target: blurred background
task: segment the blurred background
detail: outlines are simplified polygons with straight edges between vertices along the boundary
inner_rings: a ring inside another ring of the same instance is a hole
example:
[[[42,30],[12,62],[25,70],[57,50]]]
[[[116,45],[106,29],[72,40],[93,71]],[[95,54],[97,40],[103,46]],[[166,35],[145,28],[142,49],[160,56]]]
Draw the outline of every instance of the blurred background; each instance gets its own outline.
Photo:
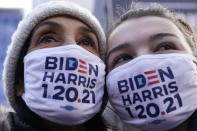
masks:
[[[80,0],[69,0],[79,4],[84,7],[89,9],[99,20],[105,31],[106,31],[109,25],[127,8],[128,8],[131,2],[138,2],[139,6],[145,7],[151,3],[152,2],[156,2],[161,4],[165,7],[177,12],[177,13],[187,18],[194,27],[197,27],[197,0],[132,0]],[[16,29],[19,22],[31,9],[40,4],[52,0],[0,0],[0,104],[7,105],[7,102],[3,93],[2,81],[2,77],[3,63],[6,53],[7,48],[11,40],[11,36]]]

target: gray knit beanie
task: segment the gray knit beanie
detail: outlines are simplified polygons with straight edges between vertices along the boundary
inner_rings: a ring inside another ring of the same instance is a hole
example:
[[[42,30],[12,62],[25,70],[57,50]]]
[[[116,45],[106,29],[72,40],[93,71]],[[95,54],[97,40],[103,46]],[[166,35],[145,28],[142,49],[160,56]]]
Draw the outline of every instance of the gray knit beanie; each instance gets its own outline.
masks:
[[[19,24],[16,31],[13,35],[9,46],[7,51],[7,55],[5,59],[4,64],[3,77],[4,91],[11,106],[15,109],[20,105],[15,104],[17,99],[16,92],[16,87],[15,83],[16,79],[17,63],[21,54],[22,50],[24,50],[24,45],[35,26],[47,18],[58,15],[63,15],[70,16],[76,18],[80,20],[86,24],[95,31],[96,34],[98,39],[99,45],[99,50],[102,58],[104,59],[105,52],[106,46],[106,38],[101,26],[96,18],[86,9],[69,1],[52,1],[40,5],[33,9],[28,16],[25,17]]]

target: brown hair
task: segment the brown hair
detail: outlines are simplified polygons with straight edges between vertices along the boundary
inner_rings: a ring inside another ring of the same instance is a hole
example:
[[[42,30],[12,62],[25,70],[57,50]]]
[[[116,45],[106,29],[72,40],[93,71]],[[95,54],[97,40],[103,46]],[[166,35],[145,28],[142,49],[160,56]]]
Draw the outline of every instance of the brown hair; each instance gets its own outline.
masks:
[[[110,29],[109,27],[109,30],[107,34],[108,38],[107,36],[108,39],[110,35],[113,30],[122,23],[127,20],[138,18],[146,16],[155,16],[165,18],[169,20],[174,23],[183,34],[185,38],[192,50],[194,56],[197,56],[197,46],[196,41],[197,43],[196,34],[194,30],[190,24],[182,17],[177,15],[173,12],[168,9],[163,7],[159,4],[153,3],[155,4],[150,4],[150,6],[146,8],[139,8],[136,3],[132,3],[130,7],[130,8],[118,18],[114,24],[113,23]]]

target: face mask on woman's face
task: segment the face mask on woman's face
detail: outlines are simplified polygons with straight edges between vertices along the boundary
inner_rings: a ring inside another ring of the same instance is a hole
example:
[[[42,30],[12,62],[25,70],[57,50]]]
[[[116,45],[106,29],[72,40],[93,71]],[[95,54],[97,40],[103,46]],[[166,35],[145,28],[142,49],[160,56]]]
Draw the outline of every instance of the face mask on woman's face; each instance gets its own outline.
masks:
[[[101,107],[104,90],[103,90],[105,78],[105,66],[102,60],[98,57],[79,46],[75,45],[68,45],[66,46],[62,46],[51,48],[39,49],[31,52],[25,56],[24,61],[25,92],[22,97],[25,102],[30,109],[37,114],[42,117],[46,119],[60,124],[67,125],[75,125],[80,124],[87,121],[92,118],[95,114],[99,112]]]
[[[166,130],[173,128],[177,126],[190,117],[197,107],[197,77],[196,58],[188,54],[173,53],[171,54],[145,55],[140,56],[132,60],[127,63],[116,68],[109,72],[107,76],[107,88],[110,102],[122,120],[126,123],[137,127],[140,129],[151,131]]]

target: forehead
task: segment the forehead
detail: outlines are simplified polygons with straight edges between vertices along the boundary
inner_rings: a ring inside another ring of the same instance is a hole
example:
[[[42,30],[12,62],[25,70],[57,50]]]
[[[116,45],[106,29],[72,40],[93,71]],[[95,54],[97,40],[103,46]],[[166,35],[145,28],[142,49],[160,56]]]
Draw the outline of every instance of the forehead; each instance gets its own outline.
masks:
[[[145,16],[147,17],[143,17],[127,20],[125,21],[115,28],[109,37],[108,42],[108,44],[109,48],[113,48],[122,43],[129,43],[129,41],[133,41],[134,42],[139,39],[146,39],[150,36],[160,33],[165,33],[176,34],[180,39],[184,39],[183,35],[176,25],[168,19],[154,16]]]
[[[42,32],[47,30],[50,31],[50,30],[58,32],[67,32],[78,34],[90,34],[94,36],[98,39],[97,36],[96,32],[91,28],[83,22],[75,18],[68,16],[55,16],[48,18],[39,23],[33,30],[32,32],[32,36],[31,37],[35,35],[35,36],[39,36]]]
[[[64,26],[68,28],[68,27],[71,28],[76,28],[79,26],[89,27],[81,21],[75,18],[68,16],[54,16],[49,18],[48,18],[44,20],[35,27],[35,30],[41,28],[39,27],[50,26],[58,27],[60,26]]]

